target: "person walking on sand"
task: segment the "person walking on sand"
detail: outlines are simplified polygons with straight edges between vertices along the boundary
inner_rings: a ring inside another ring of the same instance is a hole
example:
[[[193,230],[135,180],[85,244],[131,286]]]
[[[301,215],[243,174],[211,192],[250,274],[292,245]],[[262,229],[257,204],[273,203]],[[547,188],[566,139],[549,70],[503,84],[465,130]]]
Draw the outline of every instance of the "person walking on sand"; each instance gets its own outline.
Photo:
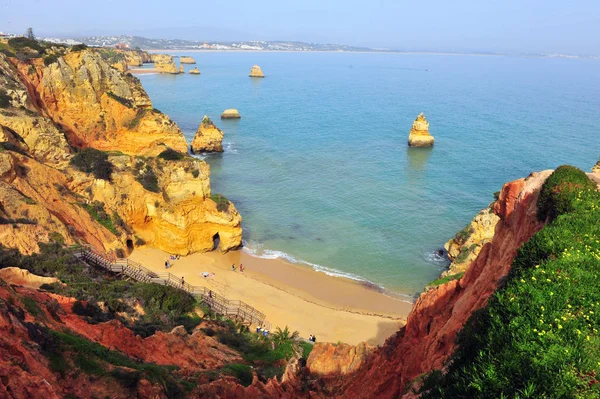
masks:
[[[232,264],[232,271],[235,271],[236,267],[235,269],[235,264]]]
[[[184,281],[184,277],[181,278],[181,284],[183,288],[185,283]]]
[[[243,273],[243,266],[241,263],[239,267],[240,271],[241,272]]]
[[[165,263],[165,269],[168,269],[168,260],[166,260]]]

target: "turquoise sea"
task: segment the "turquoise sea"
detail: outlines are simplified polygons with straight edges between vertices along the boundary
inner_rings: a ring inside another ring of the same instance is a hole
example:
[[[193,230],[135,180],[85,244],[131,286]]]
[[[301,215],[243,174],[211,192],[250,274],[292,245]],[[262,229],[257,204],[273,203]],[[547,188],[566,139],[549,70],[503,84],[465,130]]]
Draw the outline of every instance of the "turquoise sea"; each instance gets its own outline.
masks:
[[[588,171],[600,156],[600,61],[520,57],[339,53],[172,53],[193,55],[202,74],[198,76],[139,75],[156,108],[173,117],[190,141],[205,113],[224,131],[225,153],[203,157],[210,164],[213,193],[222,193],[234,202],[243,217],[245,250],[266,257],[281,257],[311,266],[318,270],[369,281],[394,292],[412,297],[439,274],[447,262],[433,254],[481,209],[487,206],[504,183],[536,171],[569,163]],[[414,118],[424,111],[437,144],[431,149],[408,149],[407,136]],[[218,116],[226,108],[238,108],[243,118],[238,121],[221,121]],[[266,79],[252,79],[247,76],[253,64],[262,66]]]

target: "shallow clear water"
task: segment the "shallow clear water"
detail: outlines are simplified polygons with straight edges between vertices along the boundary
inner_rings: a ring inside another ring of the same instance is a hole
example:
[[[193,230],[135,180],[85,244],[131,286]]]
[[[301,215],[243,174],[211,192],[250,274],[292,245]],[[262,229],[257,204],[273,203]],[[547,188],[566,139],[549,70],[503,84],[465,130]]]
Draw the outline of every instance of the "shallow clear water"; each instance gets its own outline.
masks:
[[[194,53],[201,76],[140,75],[142,81],[155,106],[172,117],[190,141],[205,113],[225,132],[225,154],[205,156],[210,165],[213,193],[222,193],[234,202],[244,218],[243,227],[246,246],[264,256],[285,256],[372,281],[396,292],[413,295],[438,276],[445,263],[432,254],[493,199],[493,194],[507,181],[526,176],[531,172],[569,163],[588,171],[600,155],[600,61],[531,58],[347,53]],[[431,149],[408,149],[407,138],[413,119],[424,111],[437,144]],[[225,108],[238,108],[243,118],[238,121],[221,121],[218,116]],[[267,78],[254,80],[247,76],[253,64],[260,64]]]

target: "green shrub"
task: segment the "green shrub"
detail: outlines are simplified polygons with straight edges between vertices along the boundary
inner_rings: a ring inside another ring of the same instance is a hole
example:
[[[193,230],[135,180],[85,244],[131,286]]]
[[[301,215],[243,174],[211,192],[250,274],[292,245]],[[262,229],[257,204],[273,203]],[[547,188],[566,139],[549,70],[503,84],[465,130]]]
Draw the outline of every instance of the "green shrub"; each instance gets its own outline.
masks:
[[[53,63],[57,62],[60,57],[61,56],[59,56],[55,54],[50,54],[44,58],[44,64],[47,66],[51,65]]]
[[[171,160],[175,161],[180,160],[184,158],[184,155],[177,151],[170,148],[167,148],[158,155],[159,158],[167,160]]]
[[[221,212],[225,212],[228,210],[229,206],[229,200],[224,196],[220,194],[215,194],[210,196],[210,199],[215,202],[217,206],[217,210]]]
[[[11,106],[11,96],[4,92],[0,92],[0,108],[7,108]]]
[[[446,374],[436,387],[424,394],[423,398],[547,397],[551,398],[600,397],[600,384],[596,378],[600,373],[600,249],[600,193],[581,178],[586,174],[572,167],[560,167],[547,180],[538,199],[539,216],[551,221],[519,249],[505,284],[491,296],[486,307],[474,312],[457,337],[457,350],[449,362]]]
[[[465,272],[461,272],[456,274],[447,276],[442,278],[440,278],[429,283],[428,286],[437,286],[445,284],[451,281],[461,279]]]
[[[111,232],[116,235],[118,234],[118,231],[114,224],[113,220],[109,214],[105,210],[105,206],[103,202],[95,201],[90,204],[82,204],[82,206],[94,219]]]
[[[88,46],[84,44],[79,44],[72,46],[71,49],[72,52],[79,52],[88,49]]]
[[[469,224],[455,235],[455,240],[461,245],[465,243],[469,238],[474,231],[473,227]]]
[[[64,245],[65,241],[64,237],[61,234],[57,232],[51,232],[49,235],[50,240],[54,242],[61,244],[59,245]]]
[[[154,171],[151,166],[139,160],[136,164],[136,180],[148,191],[157,193],[160,192],[160,188],[158,184],[158,179]]]
[[[134,105],[132,101],[116,94],[111,91],[109,91],[105,93],[111,98],[123,105],[129,108],[133,108]]]
[[[22,49],[29,48],[35,50],[41,53],[44,52],[44,49],[38,41],[24,37],[17,37],[8,40],[8,45],[13,49],[17,51],[24,50]]]
[[[595,190],[597,186],[594,182],[590,180],[584,172],[575,167],[567,165],[564,165],[557,168],[544,184],[539,194],[538,209],[538,219],[542,221],[547,219],[552,220],[556,218],[559,214],[572,212],[576,197],[584,190]]]
[[[89,147],[83,149],[70,159],[70,164],[85,173],[93,173],[96,178],[110,181],[113,170],[113,165],[108,159],[108,154],[102,151]]]
[[[252,382],[253,378],[253,374],[250,367],[248,365],[238,364],[228,364],[221,369],[221,372],[227,374],[231,375],[235,377],[240,381],[243,386],[249,386]]]
[[[130,130],[132,130],[136,128],[141,120],[146,114],[148,110],[144,108],[138,110],[134,119],[129,123],[128,128]]]
[[[45,314],[43,311],[39,306],[35,300],[29,297],[22,297],[21,300],[24,306],[28,313],[29,313],[34,317],[40,317],[44,315]]]

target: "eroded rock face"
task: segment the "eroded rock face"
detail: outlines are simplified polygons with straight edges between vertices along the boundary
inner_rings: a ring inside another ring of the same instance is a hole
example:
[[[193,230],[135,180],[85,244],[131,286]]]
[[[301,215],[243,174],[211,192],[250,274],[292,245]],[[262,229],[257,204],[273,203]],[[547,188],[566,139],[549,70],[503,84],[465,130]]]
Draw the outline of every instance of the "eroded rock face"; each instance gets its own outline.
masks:
[[[44,284],[50,284],[60,282],[59,278],[51,277],[43,277],[31,273],[27,270],[16,267],[6,267],[1,269],[0,270],[0,279],[1,279],[10,284],[24,286],[24,287],[37,289]]]
[[[172,56],[165,54],[152,54],[152,60],[155,65],[155,69],[162,73],[175,74],[180,73],[176,66],[174,59]]]
[[[221,119],[237,119],[241,118],[241,116],[238,111],[237,109],[226,109],[221,115]]]
[[[600,159],[592,169],[592,173],[600,173]]]
[[[196,61],[190,56],[180,56],[180,63],[185,64],[196,64]]]
[[[466,270],[467,266],[471,264],[477,257],[483,246],[492,240],[496,225],[500,219],[493,211],[494,203],[491,203],[488,207],[479,212],[473,219],[469,225],[444,245],[452,262],[448,270],[442,273],[442,277],[457,274]]]
[[[348,374],[358,370],[375,348],[363,342],[355,346],[342,343],[337,344],[329,343],[316,343],[307,362],[307,366],[311,374],[316,375],[325,375],[329,374],[342,375]]]
[[[224,134],[221,130],[217,128],[211,120],[205,115],[201,123],[191,144],[191,150],[193,153],[210,152],[223,152],[222,142]]]
[[[412,128],[409,134],[408,142],[409,146],[414,147],[426,147],[433,146],[434,142],[434,137],[430,135],[428,130],[429,124],[425,117],[421,112],[413,123]]]
[[[152,104],[137,78],[127,74],[123,74],[112,68],[98,55],[92,49],[68,54],[49,66],[44,66],[41,59],[35,60],[35,74],[30,74],[31,66],[20,61],[17,65],[25,84],[32,92],[39,107],[63,130],[70,144],[76,147],[92,147],[109,151],[120,151],[132,154],[157,155],[167,146],[182,152],[186,151],[187,145],[184,137],[177,125],[165,115],[151,108]],[[27,141],[26,136],[18,129],[2,118],[0,122],[18,132]],[[42,128],[35,131],[42,132]],[[30,148],[37,147],[30,144]]]
[[[260,67],[261,66],[255,65],[251,68],[250,75],[248,76],[252,77],[257,78],[263,78],[265,77]]]
[[[241,246],[241,217],[232,203],[220,211],[211,199],[209,168],[205,162],[186,156],[176,161],[153,157],[168,148],[187,154],[187,144],[179,129],[166,115],[151,109],[151,103],[137,79],[118,72],[91,50],[68,54],[46,68],[38,58],[27,64],[13,58],[14,66],[0,53],[0,66],[6,73],[0,75],[14,90],[14,105],[0,113],[0,140],[8,149],[0,153],[0,219],[0,243],[28,254],[39,250],[38,242],[59,241],[69,244],[84,242],[101,251],[110,252],[125,248],[140,239],[148,244],[172,253],[183,255],[194,252],[213,250],[215,236],[220,238],[220,250],[224,251]],[[74,152],[71,147],[91,147],[113,151],[107,159],[114,168],[110,180],[97,179],[91,174],[83,173],[69,164]],[[109,230],[91,216],[90,209],[95,209],[114,226]]]
[[[476,259],[467,269],[463,277],[439,286],[421,294],[409,315],[406,326],[387,340],[385,344],[366,358],[355,372],[345,376],[338,371],[339,367],[332,367],[332,373],[321,375],[309,388],[311,398],[337,397],[342,398],[382,398],[413,397],[413,393],[407,390],[407,385],[418,376],[442,367],[454,351],[456,336],[473,312],[485,306],[489,298],[497,288],[503,277],[507,275],[517,251],[523,243],[529,240],[543,225],[537,218],[537,199],[541,186],[552,170],[533,174],[526,179],[521,179],[505,184],[494,207],[494,211],[499,218],[493,239],[483,247]],[[311,354],[309,362],[315,364],[333,362],[330,350],[314,348],[318,351]]]
[[[110,350],[117,350],[132,359],[160,365],[175,365],[182,370],[181,376],[197,375],[197,385],[184,397],[218,397],[222,389],[211,384],[211,380],[201,378],[203,372],[221,369],[225,364],[242,362],[241,357],[214,338],[197,331],[191,334],[181,332],[169,333],[158,332],[144,340],[116,320],[102,323],[92,324],[72,312],[74,299],[19,287],[12,288],[0,279],[0,376],[0,397],[20,399],[31,398],[63,398],[67,396],[125,398],[135,397],[152,398],[163,398],[165,390],[160,381],[151,381],[143,378],[129,386],[120,383],[115,378],[97,378],[74,367],[68,367],[62,374],[54,371],[41,348],[49,339],[49,331],[55,331],[81,337]],[[230,386],[234,393],[237,386],[234,378],[228,377],[224,382],[216,381],[216,385]],[[30,308],[24,305],[25,299],[36,304],[36,314],[28,313]],[[72,352],[63,356],[71,358],[76,355]]]

